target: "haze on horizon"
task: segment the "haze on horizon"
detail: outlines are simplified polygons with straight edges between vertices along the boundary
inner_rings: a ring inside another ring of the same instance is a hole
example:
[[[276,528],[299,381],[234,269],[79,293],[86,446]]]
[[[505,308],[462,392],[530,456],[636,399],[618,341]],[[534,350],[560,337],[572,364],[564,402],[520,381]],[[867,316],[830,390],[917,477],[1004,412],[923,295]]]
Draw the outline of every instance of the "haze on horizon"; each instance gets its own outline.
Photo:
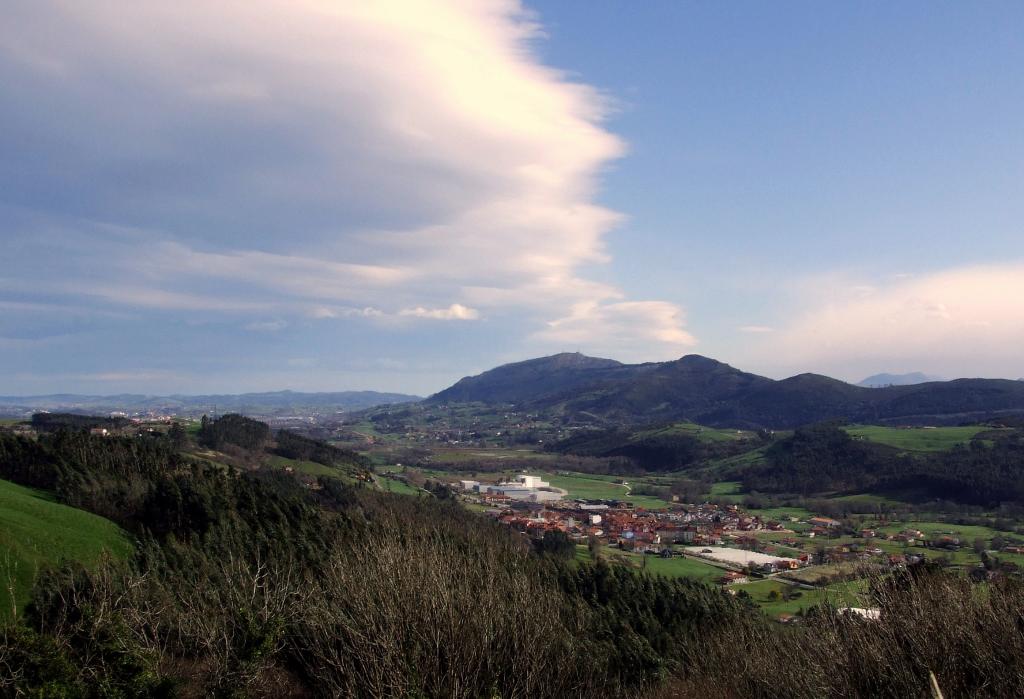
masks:
[[[501,363],[568,350],[637,363],[699,353],[775,379],[809,370],[853,382],[879,372],[1017,378],[1024,375],[1024,114],[1024,6],[1013,2],[865,4],[605,4],[502,0],[387,0],[378,3],[260,0],[240,4],[13,1],[0,25],[0,360],[5,368],[0,395],[375,390],[426,394]]]

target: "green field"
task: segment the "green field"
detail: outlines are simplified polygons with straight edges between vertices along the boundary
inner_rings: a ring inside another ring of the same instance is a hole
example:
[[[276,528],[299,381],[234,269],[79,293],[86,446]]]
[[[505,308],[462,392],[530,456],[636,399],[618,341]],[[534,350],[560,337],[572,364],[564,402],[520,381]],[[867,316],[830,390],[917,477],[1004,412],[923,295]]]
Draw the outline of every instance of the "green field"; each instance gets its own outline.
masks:
[[[433,461],[440,464],[448,463],[455,464],[495,461],[528,459],[544,462],[550,462],[558,458],[557,454],[541,452],[530,449],[507,449],[501,448],[489,449],[446,447],[438,447],[431,450],[431,456]]]
[[[715,566],[687,557],[675,556],[669,559],[659,557],[655,555],[647,554],[645,570],[650,573],[662,575],[668,577],[683,577],[692,578],[703,582],[712,583],[724,575],[724,570]],[[636,563],[643,568],[643,561]],[[631,554],[639,558],[639,555]]]
[[[648,430],[637,433],[636,438],[669,435],[681,434],[712,442],[729,442],[755,438],[756,434],[752,432],[732,429],[720,429],[705,427],[693,423],[683,422],[652,430]]]
[[[566,490],[570,498],[621,500],[633,503],[637,507],[655,509],[667,507],[668,503],[657,497],[641,495],[629,495],[627,485],[613,483],[613,477],[603,476],[594,476],[586,474],[566,474],[542,474],[543,479],[548,481],[552,486]],[[631,482],[626,478],[625,483]]]
[[[695,559],[676,556],[669,559],[650,554],[646,555],[606,548],[602,553],[603,559],[613,564],[625,565],[635,570],[672,578],[679,577],[690,578],[711,584],[724,574],[723,569]],[[582,561],[592,561],[587,546],[577,545],[576,559]]]
[[[906,520],[896,524],[882,526],[877,529],[880,533],[895,534],[907,529],[916,529],[930,536],[943,535],[947,534],[955,536],[961,539],[961,545],[969,548],[975,538],[982,538],[988,541],[999,532],[989,527],[974,525],[963,525],[934,521],[920,521]]]
[[[717,501],[731,503],[738,503],[742,498],[741,487],[741,483],[737,481],[720,481],[712,484],[711,490],[708,494],[709,498]]]
[[[768,448],[767,446],[761,446],[734,456],[708,461],[701,470],[707,474],[712,476],[723,471],[732,471],[738,468],[754,465],[764,462],[764,458]]]
[[[785,528],[796,530],[801,527],[794,528],[794,523],[788,522],[789,518],[794,517],[800,520],[805,520],[815,515],[811,511],[798,507],[770,507],[772,508],[746,509],[749,514],[758,516],[765,520],[774,520],[779,521],[787,527]]]
[[[0,619],[11,618],[13,600],[20,608],[26,601],[37,573],[42,567],[59,565],[63,560],[76,560],[88,565],[96,563],[105,550],[118,558],[126,558],[134,548],[127,535],[109,520],[56,502],[49,494],[0,480],[0,588]]]
[[[553,486],[567,490],[570,498],[601,499],[624,499],[627,491],[626,486],[609,481],[581,474],[544,474],[543,478]]]
[[[388,492],[407,495],[422,495],[423,491],[409,485],[403,481],[382,475],[377,481],[380,488]]]
[[[844,428],[851,435],[906,451],[928,452],[949,450],[958,444],[965,444],[980,432],[989,431],[991,429],[983,426],[963,426],[928,428],[896,428],[877,426],[852,426]]]
[[[310,461],[305,461],[295,460],[280,456],[270,456],[267,463],[273,467],[282,469],[287,467],[291,467],[297,472],[313,476],[318,476],[322,475],[327,476],[339,477],[344,474],[338,468]]]
[[[745,591],[770,617],[785,613],[794,614],[801,610],[805,611],[813,606],[828,602],[836,606],[868,606],[864,596],[867,585],[866,580],[857,580],[835,584],[824,588],[804,589],[791,586],[777,580],[767,579],[744,584],[730,586],[737,591]],[[788,601],[780,598],[784,591],[799,591],[799,597]],[[773,591],[780,593],[778,599],[772,596]]]

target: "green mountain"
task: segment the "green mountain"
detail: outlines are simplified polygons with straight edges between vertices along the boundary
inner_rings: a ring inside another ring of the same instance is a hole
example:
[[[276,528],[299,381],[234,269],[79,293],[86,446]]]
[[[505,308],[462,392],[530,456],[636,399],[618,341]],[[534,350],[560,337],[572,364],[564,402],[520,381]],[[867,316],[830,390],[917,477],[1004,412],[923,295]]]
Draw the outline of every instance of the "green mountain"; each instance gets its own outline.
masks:
[[[714,427],[789,429],[800,425],[832,419],[884,424],[954,424],[1024,411],[1024,382],[994,379],[969,379],[867,389],[817,374],[803,374],[778,381],[741,371],[722,362],[692,354],[675,361],[631,365],[575,354],[562,354],[498,367],[474,377],[468,377],[427,399],[430,403],[481,403],[495,405],[514,403],[526,409],[544,410],[570,417],[600,418],[610,423],[642,423],[687,420]]]
[[[512,403],[535,400],[539,396],[554,393],[562,393],[580,385],[588,385],[617,374],[625,365],[613,360],[588,357],[578,353],[564,353],[556,355],[507,364],[475,376],[463,378],[452,386],[430,397],[428,401],[436,403],[475,402],[494,403]]]

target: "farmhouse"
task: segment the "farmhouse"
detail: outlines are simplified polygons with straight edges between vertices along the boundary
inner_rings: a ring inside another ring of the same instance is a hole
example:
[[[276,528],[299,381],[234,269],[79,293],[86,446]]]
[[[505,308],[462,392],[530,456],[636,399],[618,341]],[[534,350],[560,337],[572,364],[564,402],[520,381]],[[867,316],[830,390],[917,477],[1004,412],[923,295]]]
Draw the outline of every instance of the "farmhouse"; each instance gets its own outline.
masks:
[[[840,527],[840,522],[834,519],[818,516],[809,519],[808,523],[815,527],[830,528]]]

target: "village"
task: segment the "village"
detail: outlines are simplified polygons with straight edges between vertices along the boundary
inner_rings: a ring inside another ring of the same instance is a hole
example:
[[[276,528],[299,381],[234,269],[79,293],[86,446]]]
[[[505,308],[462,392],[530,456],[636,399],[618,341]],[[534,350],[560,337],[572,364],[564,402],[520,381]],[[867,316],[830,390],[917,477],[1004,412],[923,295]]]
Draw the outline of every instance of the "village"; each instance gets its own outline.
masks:
[[[552,487],[539,476],[521,475],[509,481],[490,485],[466,480],[447,484],[465,504],[482,509],[487,515],[533,539],[540,539],[548,532],[560,532],[580,548],[602,547],[610,553],[629,554],[629,560],[685,558],[713,566],[721,571],[709,580],[735,592],[747,583],[768,578],[805,590],[864,576],[868,570],[882,571],[902,568],[930,557],[960,550],[962,542],[953,535],[931,536],[914,528],[882,531],[870,528],[852,530],[839,521],[825,516],[767,518],[744,510],[740,505],[719,503],[668,503],[661,509],[647,509],[623,500],[567,499],[564,491]]]

